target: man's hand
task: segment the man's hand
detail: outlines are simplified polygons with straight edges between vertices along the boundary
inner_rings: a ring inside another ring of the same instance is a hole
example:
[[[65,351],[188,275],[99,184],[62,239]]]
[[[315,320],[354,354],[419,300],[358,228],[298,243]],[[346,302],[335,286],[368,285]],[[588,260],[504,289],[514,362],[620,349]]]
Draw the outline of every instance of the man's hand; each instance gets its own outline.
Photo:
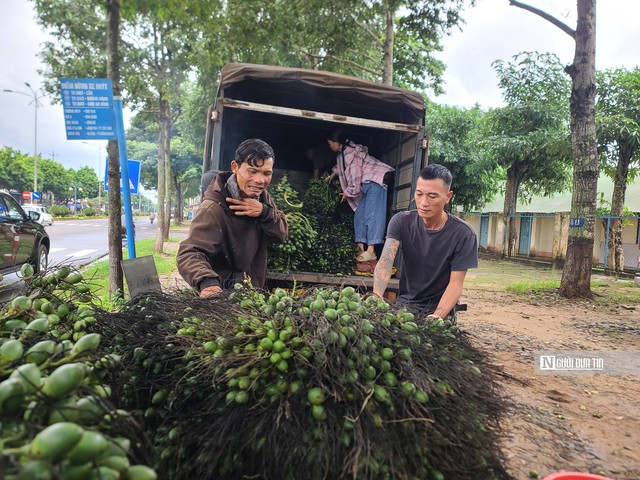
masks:
[[[341,201],[340,199],[341,204],[343,202],[347,199],[347,195],[343,192],[341,195]]]
[[[336,174],[337,173],[333,172],[326,178],[327,183],[329,183],[335,178]]]
[[[200,291],[200,298],[206,298],[219,295],[222,291],[221,287],[217,285],[212,285],[207,287],[206,287]]]
[[[263,208],[263,204],[259,200],[251,198],[246,198],[239,200],[229,197],[227,197],[226,200],[229,205],[229,207],[236,215],[241,216],[258,217],[262,214]]]

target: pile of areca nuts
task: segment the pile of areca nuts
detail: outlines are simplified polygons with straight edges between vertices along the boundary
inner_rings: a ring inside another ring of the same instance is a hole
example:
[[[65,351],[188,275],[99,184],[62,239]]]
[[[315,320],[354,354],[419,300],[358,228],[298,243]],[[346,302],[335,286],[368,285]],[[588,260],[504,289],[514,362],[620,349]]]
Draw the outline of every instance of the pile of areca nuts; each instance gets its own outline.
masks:
[[[24,350],[1,357],[0,386],[15,379],[19,368],[27,369],[20,396],[10,397],[10,423],[2,412],[2,450],[0,466],[16,478],[155,478],[154,470],[171,479],[294,479],[303,478],[430,479],[507,478],[498,446],[497,424],[503,407],[492,372],[456,325],[444,321],[432,322],[349,287],[260,291],[244,283],[214,299],[199,299],[191,291],[140,296],[115,313],[98,308],[72,284],[61,278],[53,289],[34,288],[28,296],[16,302],[23,313],[6,306],[2,313],[0,353],[20,340]],[[56,308],[65,303],[70,311],[58,321],[42,310],[46,301]],[[34,357],[34,345],[53,341],[53,352]],[[56,370],[63,367],[75,372],[59,387]],[[49,477],[20,476],[28,468],[51,472]],[[26,335],[31,321],[44,319],[36,336]],[[8,330],[5,323],[21,319],[26,325]]]
[[[101,342],[100,334],[89,331],[97,322],[91,305],[90,287],[80,273],[64,266],[54,273],[34,275],[32,265],[24,265],[20,273],[30,285],[30,295],[19,295],[0,309],[0,471],[4,479],[105,479],[149,480],[158,478],[152,468],[144,465],[132,465],[131,440],[121,433],[135,430],[135,422],[128,412],[116,409],[110,401],[111,387],[102,380],[108,370],[118,366],[118,355],[97,353]]]

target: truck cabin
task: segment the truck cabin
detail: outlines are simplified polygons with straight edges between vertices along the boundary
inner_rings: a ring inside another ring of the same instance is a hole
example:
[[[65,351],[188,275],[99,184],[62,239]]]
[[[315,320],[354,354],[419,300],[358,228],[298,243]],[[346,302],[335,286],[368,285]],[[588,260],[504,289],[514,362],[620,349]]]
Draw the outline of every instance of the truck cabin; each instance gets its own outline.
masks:
[[[330,172],[336,161],[335,153],[331,152],[326,141],[330,134],[337,129],[343,130],[350,140],[367,146],[373,156],[396,168],[395,184],[389,196],[389,214],[409,208],[413,193],[412,186],[420,170],[426,163],[426,142],[424,138],[424,99],[418,94],[398,88],[366,81],[353,77],[322,71],[247,64],[226,64],[222,70],[215,104],[209,109],[203,166],[203,188],[210,181],[213,171],[229,170],[236,147],[246,138],[261,138],[273,147],[276,156],[273,185],[285,174],[294,188],[303,194],[307,181],[315,175]]]

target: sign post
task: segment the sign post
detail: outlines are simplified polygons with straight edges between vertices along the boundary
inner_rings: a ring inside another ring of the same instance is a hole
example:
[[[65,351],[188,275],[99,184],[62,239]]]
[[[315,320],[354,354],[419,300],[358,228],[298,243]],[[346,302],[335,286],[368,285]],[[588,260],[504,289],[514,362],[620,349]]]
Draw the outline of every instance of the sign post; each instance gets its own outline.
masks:
[[[114,119],[112,89],[112,82],[108,79],[92,79],[62,78],[61,83],[61,91],[65,120],[67,140],[111,140],[116,138],[114,126]]]
[[[141,161],[128,159],[128,167],[129,177],[128,181],[129,189],[131,194],[139,194],[139,183],[141,168]],[[105,191],[109,191],[108,183],[106,178],[108,170],[108,157],[107,159],[105,169],[105,177],[103,187]],[[120,186],[120,192],[123,192],[123,185],[121,181]]]
[[[122,97],[118,96],[114,98],[114,108],[116,132],[118,143],[121,172],[121,185],[129,185],[129,175],[124,126],[122,111]],[[134,237],[134,230],[131,203],[131,193],[129,188],[122,188],[122,192],[124,200],[124,205],[126,225],[127,245],[130,260],[136,258],[135,242]]]
[[[68,140],[110,140],[117,139],[118,143],[121,171],[122,185],[128,184],[129,177],[124,126],[122,112],[122,97],[113,97],[112,88],[112,83],[110,79],[95,79],[61,78],[61,90],[65,119],[66,132]],[[124,203],[129,259],[136,258],[130,191],[129,187],[122,189]]]

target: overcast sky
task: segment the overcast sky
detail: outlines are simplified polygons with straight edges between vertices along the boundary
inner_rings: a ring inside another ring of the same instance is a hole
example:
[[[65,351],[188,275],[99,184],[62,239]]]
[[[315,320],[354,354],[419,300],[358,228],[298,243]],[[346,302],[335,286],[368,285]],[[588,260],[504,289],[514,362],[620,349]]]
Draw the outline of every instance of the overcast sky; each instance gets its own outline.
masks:
[[[541,18],[523,10],[509,6],[509,0],[477,0],[477,6],[464,12],[466,24],[444,40],[445,51],[439,56],[446,62],[445,87],[447,94],[437,98],[437,102],[469,107],[476,103],[484,107],[499,106],[501,99],[496,77],[491,67],[493,60],[508,60],[521,51],[548,51],[556,53],[564,63],[571,63],[574,51],[574,43],[568,35]],[[33,3],[26,0],[2,0],[2,13],[0,17],[0,143],[31,155],[34,150],[34,109],[30,97],[1,91],[7,89],[30,93],[24,82],[29,82],[34,89],[42,85],[37,71],[43,67],[36,56],[45,37],[34,20]],[[597,13],[597,68],[602,69],[616,67],[636,67],[639,62],[638,46],[640,42],[640,0],[600,0]],[[38,111],[37,147],[42,157],[54,159],[67,168],[90,166],[97,171],[99,159],[104,157],[104,142],[92,141],[88,145],[76,140],[66,141],[62,106],[54,105],[45,97]],[[530,4],[547,11],[575,28],[576,0],[528,0]],[[101,159],[101,171],[105,162]]]

